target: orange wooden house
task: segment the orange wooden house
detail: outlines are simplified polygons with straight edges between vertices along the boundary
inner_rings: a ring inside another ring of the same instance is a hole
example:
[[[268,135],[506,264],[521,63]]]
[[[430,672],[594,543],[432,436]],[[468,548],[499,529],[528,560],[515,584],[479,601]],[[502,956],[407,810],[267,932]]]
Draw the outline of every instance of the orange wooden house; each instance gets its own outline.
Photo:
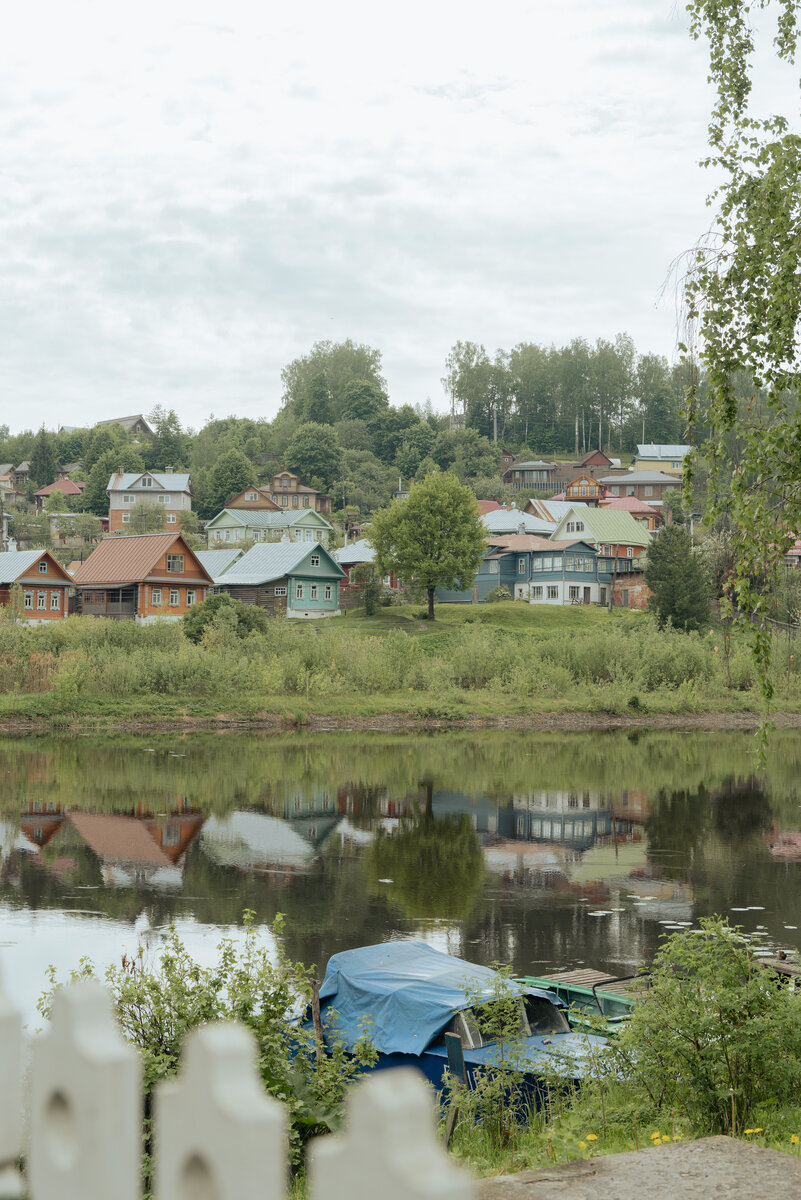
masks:
[[[104,538],[75,573],[73,580],[77,595],[77,611],[82,614],[135,620],[139,623],[150,623],[158,619],[179,619],[195,604],[205,599],[214,582],[180,533],[159,533]]]
[[[8,606],[14,600],[18,607],[18,617],[30,623],[64,619],[68,614],[68,596],[74,581],[48,550],[20,550],[0,552],[0,605]]]

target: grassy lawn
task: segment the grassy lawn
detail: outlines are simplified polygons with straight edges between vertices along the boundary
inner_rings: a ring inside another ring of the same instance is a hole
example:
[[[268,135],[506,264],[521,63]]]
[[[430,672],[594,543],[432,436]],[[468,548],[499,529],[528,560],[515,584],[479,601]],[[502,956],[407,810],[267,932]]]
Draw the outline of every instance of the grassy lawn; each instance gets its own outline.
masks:
[[[375,635],[394,629],[400,629],[410,633],[428,634],[457,628],[466,625],[477,625],[518,632],[542,634],[558,631],[583,631],[601,625],[607,628],[614,622],[637,623],[645,615],[634,610],[620,609],[609,610],[596,606],[536,606],[518,601],[504,601],[491,604],[436,604],[434,622],[424,619],[425,608],[420,603],[379,608],[371,617],[365,617],[361,608],[331,619],[332,624],[346,627],[351,632]]]

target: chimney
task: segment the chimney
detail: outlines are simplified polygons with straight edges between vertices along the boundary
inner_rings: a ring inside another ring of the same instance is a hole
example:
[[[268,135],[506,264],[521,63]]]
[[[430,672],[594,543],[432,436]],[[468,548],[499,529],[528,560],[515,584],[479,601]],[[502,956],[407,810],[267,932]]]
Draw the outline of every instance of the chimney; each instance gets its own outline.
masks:
[[[174,472],[174,468],[173,466],[169,466],[165,468],[165,474],[173,474]]]
[[[521,522],[517,528],[517,533],[520,535],[525,535],[526,531],[525,523]]]

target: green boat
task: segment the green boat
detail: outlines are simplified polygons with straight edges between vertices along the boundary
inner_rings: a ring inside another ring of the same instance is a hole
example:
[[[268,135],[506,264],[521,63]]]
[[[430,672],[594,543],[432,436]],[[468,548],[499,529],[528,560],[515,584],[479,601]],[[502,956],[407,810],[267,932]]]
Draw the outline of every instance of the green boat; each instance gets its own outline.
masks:
[[[598,1033],[598,1024],[601,1020],[605,1023],[607,1035],[613,1036],[620,1032],[622,1026],[630,1018],[635,1002],[635,997],[604,990],[601,985],[587,986],[545,977],[523,976],[518,980],[528,986],[547,989],[555,993],[569,1008],[571,1025],[578,1029],[591,1029]],[[630,976],[617,979],[609,978],[604,983],[611,984],[634,978]]]

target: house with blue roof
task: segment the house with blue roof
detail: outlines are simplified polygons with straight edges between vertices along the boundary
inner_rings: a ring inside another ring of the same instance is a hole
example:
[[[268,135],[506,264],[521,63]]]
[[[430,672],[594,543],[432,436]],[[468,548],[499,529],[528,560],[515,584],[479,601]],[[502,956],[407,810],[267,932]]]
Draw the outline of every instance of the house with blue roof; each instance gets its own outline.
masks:
[[[225,508],[207,523],[206,530],[209,548],[219,548],[249,540],[256,542],[279,542],[286,539],[292,542],[318,543],[328,548],[333,540],[333,527],[326,517],[312,508],[282,511],[230,508]]]
[[[339,588],[346,574],[320,542],[310,545],[301,542],[286,542],[256,544],[214,580],[216,592],[225,592],[247,604],[254,604],[273,616],[309,619],[340,615]]]

